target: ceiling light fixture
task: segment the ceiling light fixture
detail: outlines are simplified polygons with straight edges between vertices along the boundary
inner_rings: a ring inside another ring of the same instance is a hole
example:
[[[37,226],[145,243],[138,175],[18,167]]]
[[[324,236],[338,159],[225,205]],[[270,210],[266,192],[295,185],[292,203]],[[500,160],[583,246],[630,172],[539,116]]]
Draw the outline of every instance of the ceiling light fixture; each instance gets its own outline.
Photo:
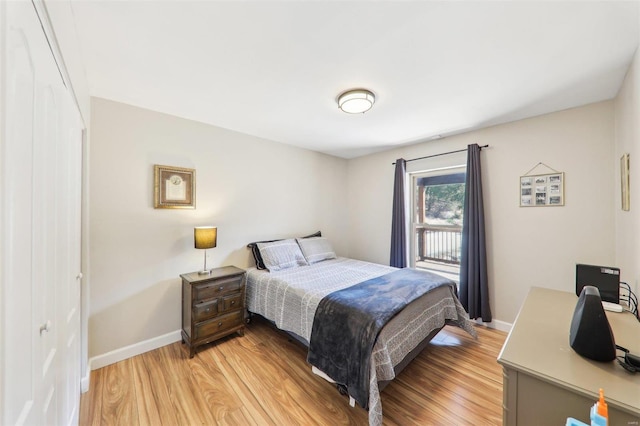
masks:
[[[364,89],[354,89],[342,93],[338,98],[338,107],[344,112],[352,114],[363,113],[369,110],[375,102],[375,96],[371,91]]]

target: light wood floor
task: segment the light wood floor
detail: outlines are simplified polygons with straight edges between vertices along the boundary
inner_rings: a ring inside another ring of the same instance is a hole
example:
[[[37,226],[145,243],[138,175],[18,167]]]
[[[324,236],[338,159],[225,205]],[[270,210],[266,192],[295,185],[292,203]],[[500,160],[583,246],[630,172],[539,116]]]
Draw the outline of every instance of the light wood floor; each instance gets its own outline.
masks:
[[[367,412],[359,407],[351,408],[346,397],[339,394],[335,387],[312,373],[306,361],[306,349],[258,317],[249,325],[244,337],[234,335],[201,348],[193,359],[189,359],[186,347],[178,342],[91,372],[90,390],[81,396],[80,425],[337,425],[367,425]],[[495,360],[506,337],[505,333],[480,326],[476,327],[480,338],[476,341],[458,328],[446,326],[431,343],[381,394],[385,425],[500,425],[502,421],[502,370]]]

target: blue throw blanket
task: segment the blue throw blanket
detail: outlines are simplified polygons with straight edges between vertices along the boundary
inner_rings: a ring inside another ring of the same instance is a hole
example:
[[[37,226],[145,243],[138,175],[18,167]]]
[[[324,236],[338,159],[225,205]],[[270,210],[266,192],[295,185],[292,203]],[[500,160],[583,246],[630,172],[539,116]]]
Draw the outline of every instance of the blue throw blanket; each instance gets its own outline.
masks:
[[[455,283],[447,278],[425,271],[410,269],[401,269],[385,275],[365,281],[348,288],[331,293],[321,300],[315,313],[307,360],[311,364],[322,371],[338,383],[346,386],[350,395],[364,408],[368,408],[371,353],[380,331],[389,320],[411,302],[435,288],[446,285],[452,286],[455,292]]]

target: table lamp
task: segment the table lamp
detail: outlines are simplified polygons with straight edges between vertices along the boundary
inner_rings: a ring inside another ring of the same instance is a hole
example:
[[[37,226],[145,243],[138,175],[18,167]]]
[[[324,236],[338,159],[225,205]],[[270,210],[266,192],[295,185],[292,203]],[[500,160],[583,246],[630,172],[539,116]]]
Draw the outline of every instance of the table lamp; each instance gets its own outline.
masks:
[[[217,227],[213,226],[203,226],[199,227],[194,227],[194,245],[196,249],[205,249],[204,255],[204,269],[198,272],[202,275],[211,273],[209,269],[207,269],[206,258],[207,254],[206,249],[215,248],[217,244]]]

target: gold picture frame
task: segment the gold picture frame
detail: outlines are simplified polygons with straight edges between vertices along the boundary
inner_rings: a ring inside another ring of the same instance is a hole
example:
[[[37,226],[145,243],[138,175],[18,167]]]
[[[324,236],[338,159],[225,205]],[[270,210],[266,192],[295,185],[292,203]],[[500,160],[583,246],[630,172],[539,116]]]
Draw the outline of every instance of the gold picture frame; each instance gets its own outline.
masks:
[[[520,177],[520,207],[564,206],[565,201],[564,192],[565,181],[564,176],[564,172],[554,172],[554,173],[534,175],[526,175]]]
[[[629,154],[627,153],[622,156],[620,160],[621,172],[621,207],[623,211],[630,211],[630,187],[629,158]]]
[[[195,169],[177,167],[160,165],[154,165],[154,208],[171,209],[195,209]]]

